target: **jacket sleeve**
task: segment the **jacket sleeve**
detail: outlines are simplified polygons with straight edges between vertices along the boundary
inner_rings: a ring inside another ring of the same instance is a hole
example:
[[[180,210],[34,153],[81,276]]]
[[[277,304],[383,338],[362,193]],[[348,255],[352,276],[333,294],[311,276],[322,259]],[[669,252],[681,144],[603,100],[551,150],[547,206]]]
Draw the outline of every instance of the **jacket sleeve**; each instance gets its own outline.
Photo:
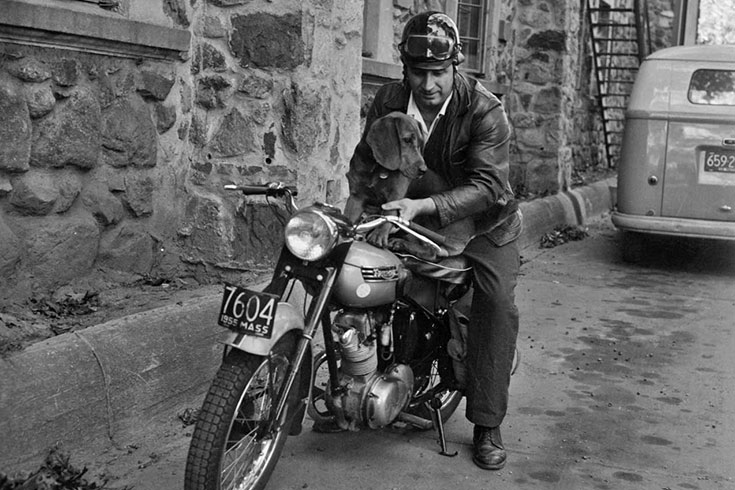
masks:
[[[451,148],[447,165],[452,189],[431,196],[435,203],[442,227],[467,216],[484,217],[495,208],[504,206],[510,193],[509,178],[509,151],[510,127],[503,106],[497,103],[482,111],[472,109],[464,116],[467,120],[460,123],[464,126],[459,130],[470,132],[465,145],[459,140],[460,148]]]

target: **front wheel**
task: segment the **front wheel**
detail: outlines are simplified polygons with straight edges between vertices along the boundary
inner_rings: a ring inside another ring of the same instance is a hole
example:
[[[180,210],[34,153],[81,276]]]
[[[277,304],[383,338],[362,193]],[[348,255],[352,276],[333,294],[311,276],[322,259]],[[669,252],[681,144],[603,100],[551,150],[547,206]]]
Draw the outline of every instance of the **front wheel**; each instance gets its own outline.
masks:
[[[281,424],[273,420],[276,402],[288,372],[294,361],[296,342],[294,337],[288,335],[278,341],[268,357],[257,356],[234,349],[228,354],[215,377],[201,409],[193,434],[187,459],[185,474],[185,490],[197,490],[262,489],[266,484],[280,456],[287,437],[290,420],[295,412],[298,404],[298,379],[295,384],[286,407],[286,422]]]

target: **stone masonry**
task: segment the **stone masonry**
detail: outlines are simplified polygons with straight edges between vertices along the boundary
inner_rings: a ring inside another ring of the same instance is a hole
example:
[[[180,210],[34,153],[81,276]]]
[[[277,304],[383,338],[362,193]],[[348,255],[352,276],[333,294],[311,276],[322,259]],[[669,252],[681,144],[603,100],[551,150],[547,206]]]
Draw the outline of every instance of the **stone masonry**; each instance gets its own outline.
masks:
[[[129,280],[142,277],[210,281],[266,268],[275,259],[281,240],[283,210],[271,211],[263,198],[248,198],[221,190],[226,183],[257,183],[275,180],[298,186],[300,202],[341,202],[347,193],[341,178],[359,135],[361,1],[322,0],[264,2],[211,0],[200,2],[161,2],[175,25],[193,33],[190,51],[182,62],[135,59],[15,44],[0,44],[0,250],[0,302],[49,293],[62,286],[94,287],[94,280]]]

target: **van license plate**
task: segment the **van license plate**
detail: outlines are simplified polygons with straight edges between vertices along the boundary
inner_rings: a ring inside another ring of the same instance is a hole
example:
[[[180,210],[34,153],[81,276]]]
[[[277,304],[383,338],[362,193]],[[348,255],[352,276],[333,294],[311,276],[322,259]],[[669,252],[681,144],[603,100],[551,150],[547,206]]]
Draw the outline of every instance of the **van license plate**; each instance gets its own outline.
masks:
[[[704,172],[714,172],[735,173],[735,151],[721,150],[706,150],[704,158]]]
[[[218,318],[218,324],[233,331],[243,334],[266,338],[270,338],[272,334],[275,314],[279,299],[279,295],[253,291],[231,285],[226,285]]]

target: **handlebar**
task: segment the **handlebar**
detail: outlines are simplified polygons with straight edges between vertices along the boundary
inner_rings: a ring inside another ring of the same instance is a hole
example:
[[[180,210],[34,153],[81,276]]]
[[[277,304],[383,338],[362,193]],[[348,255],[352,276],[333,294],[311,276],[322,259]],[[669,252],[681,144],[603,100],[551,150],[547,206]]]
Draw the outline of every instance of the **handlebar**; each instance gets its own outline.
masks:
[[[246,195],[254,196],[255,195],[263,195],[267,197],[274,197],[283,198],[290,213],[299,210],[294,198],[298,193],[296,186],[287,186],[281,182],[269,182],[264,184],[252,184],[246,185],[228,184],[224,185],[224,190],[235,191],[239,191]]]
[[[445,246],[450,244],[446,237],[434,231],[409,221],[409,227],[410,229],[419,233],[440,245],[445,245]]]
[[[385,223],[390,223],[408,233],[434,249],[439,256],[449,256],[448,251],[456,247],[451,238],[446,237],[434,231],[400,217],[391,215],[381,215],[371,220],[354,226],[353,233],[363,235]],[[230,184],[223,185],[225,190],[241,192],[245,195],[262,195],[270,197],[285,197],[289,200],[292,211],[298,209],[293,198],[298,192],[296,186],[287,186],[281,182],[269,182],[264,184],[250,184],[246,185]]]
[[[244,185],[228,184],[224,185],[224,190],[239,191],[246,195],[263,195],[271,197],[295,196],[299,193],[295,186],[287,186],[280,182],[270,182],[263,184],[256,184]]]
[[[399,217],[390,215],[376,217],[372,220],[355,226],[354,231],[358,234],[363,234],[387,222],[394,225],[435,249],[440,256],[448,256],[448,251],[443,247],[451,246],[450,240],[446,237],[429,229]]]

